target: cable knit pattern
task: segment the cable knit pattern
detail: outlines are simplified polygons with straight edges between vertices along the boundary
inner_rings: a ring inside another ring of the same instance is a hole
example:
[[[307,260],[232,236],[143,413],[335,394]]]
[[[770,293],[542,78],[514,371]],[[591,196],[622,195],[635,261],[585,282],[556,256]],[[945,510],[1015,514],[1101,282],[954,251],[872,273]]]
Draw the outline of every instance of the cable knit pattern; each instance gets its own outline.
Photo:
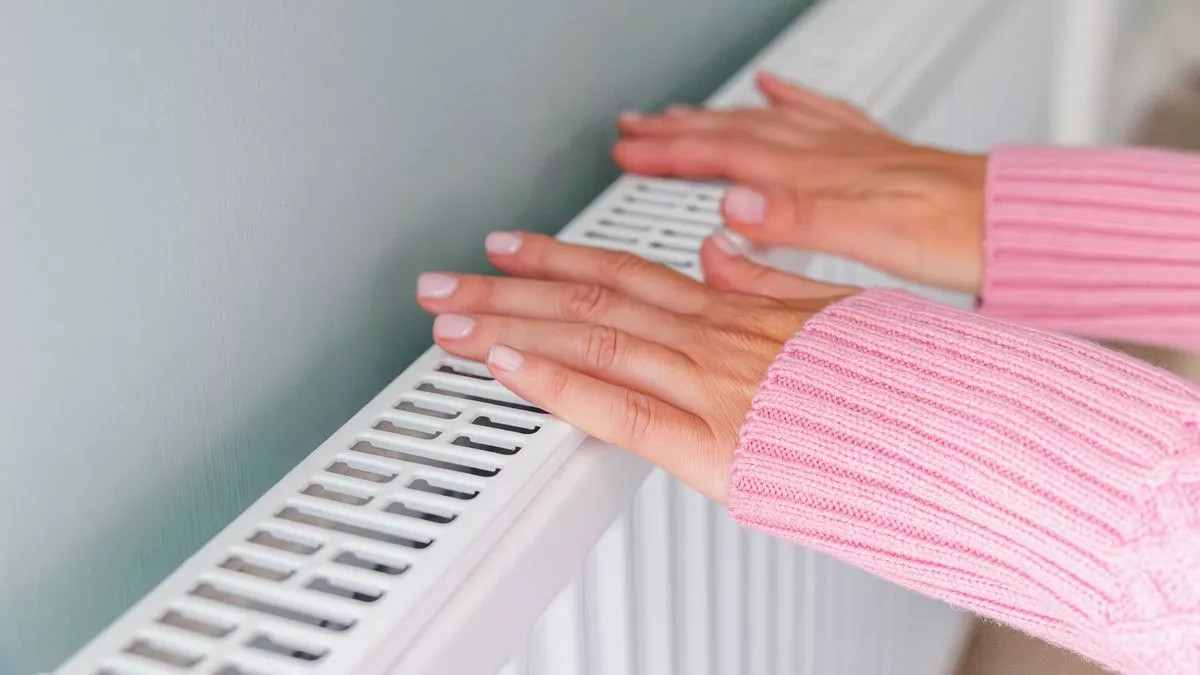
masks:
[[[1139,675],[1196,674],[1200,664],[1200,391],[1167,373],[1088,343],[936,305],[900,292],[870,291],[832,306],[807,323],[778,356],[752,406],[732,468],[727,509],[738,521],[833,555],[869,571],[1063,645],[1119,671]]]
[[[1118,339],[1200,350],[1200,156],[1146,149],[1046,148],[1013,147],[994,150],[989,161],[986,215],[986,261],[981,311],[991,316],[1101,339]]]

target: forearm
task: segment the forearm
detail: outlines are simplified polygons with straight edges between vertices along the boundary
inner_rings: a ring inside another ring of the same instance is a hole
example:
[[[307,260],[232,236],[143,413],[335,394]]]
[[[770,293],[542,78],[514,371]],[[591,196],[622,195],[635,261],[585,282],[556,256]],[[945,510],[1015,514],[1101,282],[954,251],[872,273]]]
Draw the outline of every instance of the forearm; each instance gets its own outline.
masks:
[[[1200,350],[1200,156],[1145,149],[1014,148],[997,149],[990,158],[986,198],[985,264],[981,311],[990,316],[1099,339],[1115,339]]]
[[[729,511],[741,522],[822,550],[880,575],[1018,627],[1130,673],[1163,675],[1196,671],[1200,649],[1200,459],[1195,422],[1200,412],[1200,393],[1170,375],[1089,344],[945,308],[898,293],[871,292],[833,306],[808,323],[788,345],[773,366],[743,430],[730,484]]]

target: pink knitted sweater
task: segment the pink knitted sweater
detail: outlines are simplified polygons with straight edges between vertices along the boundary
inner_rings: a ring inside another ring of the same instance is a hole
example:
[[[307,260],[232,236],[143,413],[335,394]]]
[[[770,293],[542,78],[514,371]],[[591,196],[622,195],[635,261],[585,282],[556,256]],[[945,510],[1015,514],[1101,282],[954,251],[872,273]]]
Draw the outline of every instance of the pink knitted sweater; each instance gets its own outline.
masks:
[[[942,307],[899,292],[871,291],[834,305],[809,322],[784,348],[755,399],[732,468],[727,508],[738,521],[825,552],[897,582],[1025,630],[1129,675],[1200,674],[1200,390],[1168,373],[1083,341],[1019,325],[1010,321],[1105,337],[1200,346],[1200,159],[1165,152],[1012,148],[993,153],[988,187],[987,272],[981,316]]]

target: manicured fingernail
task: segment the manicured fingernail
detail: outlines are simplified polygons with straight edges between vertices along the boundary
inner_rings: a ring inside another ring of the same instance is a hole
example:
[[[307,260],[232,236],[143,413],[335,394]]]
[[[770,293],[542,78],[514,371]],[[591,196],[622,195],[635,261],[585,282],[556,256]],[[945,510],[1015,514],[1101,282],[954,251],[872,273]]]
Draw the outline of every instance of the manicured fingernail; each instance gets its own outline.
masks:
[[[436,317],[433,328],[433,332],[435,337],[443,339],[461,339],[469,336],[475,325],[475,321],[467,317],[450,314],[445,314]]]
[[[724,228],[712,233],[711,238],[718,249],[727,255],[734,257],[742,257],[748,254],[752,247],[751,243],[743,236],[738,233]]]
[[[487,362],[496,368],[505,371],[512,372],[517,370],[522,366],[524,359],[523,355],[513,349],[506,346],[497,344],[491,347],[487,356]]]
[[[522,243],[520,236],[516,234],[507,232],[493,232],[486,237],[485,243],[485,247],[488,252],[497,254],[508,255],[515,253],[520,247]]]
[[[733,218],[744,223],[751,224],[761,223],[765,219],[766,207],[766,198],[759,192],[750,188],[742,186],[733,186],[725,193],[723,206],[726,213]]]
[[[417,289],[417,293],[420,297],[429,298],[444,298],[450,296],[456,289],[458,285],[458,279],[455,277],[438,273],[426,273],[420,275],[418,279]]]

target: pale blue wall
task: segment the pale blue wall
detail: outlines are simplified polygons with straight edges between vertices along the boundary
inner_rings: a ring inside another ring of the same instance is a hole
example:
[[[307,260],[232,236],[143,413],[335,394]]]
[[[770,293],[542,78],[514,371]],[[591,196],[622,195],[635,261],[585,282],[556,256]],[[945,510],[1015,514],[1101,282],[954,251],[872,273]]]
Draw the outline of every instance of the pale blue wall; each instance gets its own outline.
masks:
[[[322,440],[428,344],[428,321],[409,299],[414,276],[428,266],[481,269],[480,236],[492,228],[556,229],[615,175],[607,155],[617,111],[703,97],[801,11],[803,0],[263,1],[169,3],[158,0],[56,1],[14,0],[0,4],[0,525],[0,672],[24,675],[53,666],[137,598]]]

